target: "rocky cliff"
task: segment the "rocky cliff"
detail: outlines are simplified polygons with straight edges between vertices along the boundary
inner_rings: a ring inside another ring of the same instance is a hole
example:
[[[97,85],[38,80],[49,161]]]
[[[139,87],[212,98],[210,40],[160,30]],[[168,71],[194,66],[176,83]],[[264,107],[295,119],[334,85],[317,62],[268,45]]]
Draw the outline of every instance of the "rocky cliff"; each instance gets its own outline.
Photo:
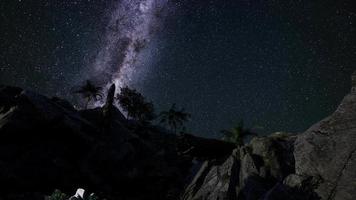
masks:
[[[200,199],[207,199],[211,200],[224,199],[232,200],[237,199],[249,200],[256,199],[290,199],[289,195],[296,192],[305,199],[305,195],[311,195],[312,192],[303,189],[296,191],[293,190],[292,183],[293,185],[296,177],[288,177],[295,173],[294,168],[295,162],[293,158],[294,142],[296,137],[283,134],[276,134],[266,137],[254,138],[249,144],[234,151],[231,156],[224,160],[214,160],[206,161],[192,182],[187,188],[182,198],[183,200]],[[294,179],[289,182],[288,179]]]
[[[298,137],[295,143],[295,149],[294,154],[296,163],[295,167],[296,173],[305,176],[311,176],[317,178],[319,183],[314,190],[322,199],[329,200],[333,199],[342,200],[347,200],[356,199],[356,125],[356,93],[351,93],[345,97],[336,111],[332,115],[313,126]]]
[[[182,200],[220,200],[224,199],[233,200],[283,200],[287,199],[298,200],[347,200],[356,199],[356,93],[352,92],[346,96],[333,114],[315,125],[302,134],[294,135],[283,133],[278,133],[265,137],[254,138],[250,143],[241,148],[234,151],[232,155],[225,160],[212,160],[206,161],[184,193]]]

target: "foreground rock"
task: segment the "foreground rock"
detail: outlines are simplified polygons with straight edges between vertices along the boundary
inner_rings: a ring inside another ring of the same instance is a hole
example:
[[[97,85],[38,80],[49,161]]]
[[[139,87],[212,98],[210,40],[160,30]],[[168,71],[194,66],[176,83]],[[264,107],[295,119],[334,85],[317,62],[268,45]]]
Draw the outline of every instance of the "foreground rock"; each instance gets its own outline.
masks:
[[[303,134],[298,137],[295,147],[296,173],[306,176],[312,176],[319,179],[319,183],[314,191],[319,194],[322,199],[331,199],[350,200],[356,198],[356,125],[356,94],[353,93],[346,96],[334,114],[313,126]]]
[[[247,145],[235,151],[231,156],[224,160],[212,160],[206,161],[192,182],[187,188],[183,196],[183,200],[198,200],[202,199],[213,200],[283,200],[287,199],[291,200],[351,200],[356,199],[356,96],[356,72],[353,76],[353,85],[352,92],[345,97],[335,112],[330,116],[313,126],[304,133],[295,136],[286,134],[278,133],[267,137],[255,138]]]
[[[266,199],[291,199],[290,194],[296,193],[295,199],[309,199],[305,196],[312,196],[313,192],[303,188],[305,185],[304,180],[289,175],[294,174],[293,144],[296,138],[295,136],[277,134],[268,137],[254,138],[250,144],[235,150],[231,156],[224,160],[214,160],[206,161],[192,182],[187,188],[183,196],[183,200],[202,199],[212,200],[235,199],[251,200]],[[297,194],[302,198],[296,198]]]

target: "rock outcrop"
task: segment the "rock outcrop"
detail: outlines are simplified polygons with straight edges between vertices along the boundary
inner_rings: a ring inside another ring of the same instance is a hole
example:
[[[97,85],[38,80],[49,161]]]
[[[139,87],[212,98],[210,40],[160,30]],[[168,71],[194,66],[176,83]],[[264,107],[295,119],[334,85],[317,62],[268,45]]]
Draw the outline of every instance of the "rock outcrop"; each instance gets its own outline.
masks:
[[[283,200],[287,199],[300,200],[349,200],[356,199],[356,89],[356,72],[353,76],[353,86],[350,94],[345,97],[335,112],[330,116],[314,125],[302,134],[292,135],[278,133],[265,137],[253,138],[250,143],[237,150],[224,161],[207,161],[186,190],[182,197],[183,200],[198,200],[202,199],[213,200],[236,200]]]
[[[356,93],[351,93],[345,97],[335,113],[313,126],[304,133],[300,135],[296,141],[295,146],[296,173],[302,175],[316,177],[320,180],[318,185],[315,190],[318,195],[323,199],[328,200],[347,200],[356,199],[356,113]]]
[[[206,161],[192,182],[187,188],[182,197],[183,200],[204,199],[211,200],[226,199],[230,200],[279,199],[283,199],[283,197],[288,197],[288,194],[298,191],[298,195],[303,195],[302,199],[311,192],[303,188],[305,182],[289,175],[294,174],[293,144],[297,136],[291,136],[283,134],[277,134],[266,137],[254,138],[249,144],[235,150],[229,157],[224,160],[214,160]],[[280,191],[284,192],[284,196]]]

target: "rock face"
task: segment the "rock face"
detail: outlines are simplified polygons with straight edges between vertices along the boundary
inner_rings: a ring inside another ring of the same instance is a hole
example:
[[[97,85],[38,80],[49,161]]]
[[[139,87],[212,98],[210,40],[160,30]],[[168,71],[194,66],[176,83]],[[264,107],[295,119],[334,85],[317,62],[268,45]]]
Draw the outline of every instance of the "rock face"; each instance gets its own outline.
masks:
[[[226,199],[230,200],[279,199],[288,199],[289,194],[298,190],[298,194],[303,194],[303,198],[299,199],[306,199],[305,196],[310,192],[303,189],[304,182],[296,178],[292,177],[285,178],[290,174],[294,174],[293,144],[295,140],[296,136],[275,135],[267,137],[254,138],[250,144],[235,150],[232,155],[224,160],[220,160],[206,161],[192,182],[187,188],[182,198],[183,200],[204,199],[211,200]],[[283,180],[289,183],[283,184]],[[285,192],[283,194],[276,190]]]
[[[317,177],[321,180],[315,191],[322,199],[329,200],[333,199],[338,200],[347,200],[356,199],[356,126],[356,93],[351,93],[345,97],[335,113],[315,125],[297,138],[295,146],[296,173],[301,175]]]
[[[249,144],[242,147],[224,161],[210,161],[205,163],[185,192],[182,199],[187,200],[198,200],[203,199],[218,200],[283,200],[287,199],[300,200],[351,200],[356,199],[356,91],[356,73],[354,73],[352,91],[343,100],[335,112],[330,116],[316,124],[303,133],[295,136],[278,133],[267,137],[254,138]]]

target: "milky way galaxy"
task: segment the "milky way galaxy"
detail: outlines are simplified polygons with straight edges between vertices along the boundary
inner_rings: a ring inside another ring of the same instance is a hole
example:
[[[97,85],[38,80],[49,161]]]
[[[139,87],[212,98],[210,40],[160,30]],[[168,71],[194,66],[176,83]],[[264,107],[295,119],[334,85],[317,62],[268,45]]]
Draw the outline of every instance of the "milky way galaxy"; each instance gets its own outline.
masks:
[[[99,86],[106,87],[112,83],[116,83],[118,87],[127,86],[137,89],[148,100],[153,102],[157,113],[166,110],[174,103],[192,114],[191,122],[186,124],[187,130],[199,136],[221,138],[220,130],[235,126],[236,122],[243,119],[247,128],[258,126],[263,128],[259,132],[266,134],[276,131],[301,132],[317,121],[333,112],[340,101],[350,89],[350,75],[356,68],[356,8],[353,0],[275,0],[271,1],[257,0],[113,0],[16,0],[0,0],[0,84],[15,85],[49,96],[57,96],[68,100],[79,107],[83,106],[83,99],[72,92],[89,79]],[[91,108],[97,105],[91,102]]]
[[[114,83],[119,87],[125,85],[129,85],[132,81],[134,73],[140,70],[136,68],[141,50],[147,47],[152,37],[157,31],[161,24],[168,6],[166,0],[125,0],[117,3],[117,7],[112,11],[109,22],[107,26],[103,45],[97,56],[92,68],[94,73],[92,75],[99,83],[107,85]]]

